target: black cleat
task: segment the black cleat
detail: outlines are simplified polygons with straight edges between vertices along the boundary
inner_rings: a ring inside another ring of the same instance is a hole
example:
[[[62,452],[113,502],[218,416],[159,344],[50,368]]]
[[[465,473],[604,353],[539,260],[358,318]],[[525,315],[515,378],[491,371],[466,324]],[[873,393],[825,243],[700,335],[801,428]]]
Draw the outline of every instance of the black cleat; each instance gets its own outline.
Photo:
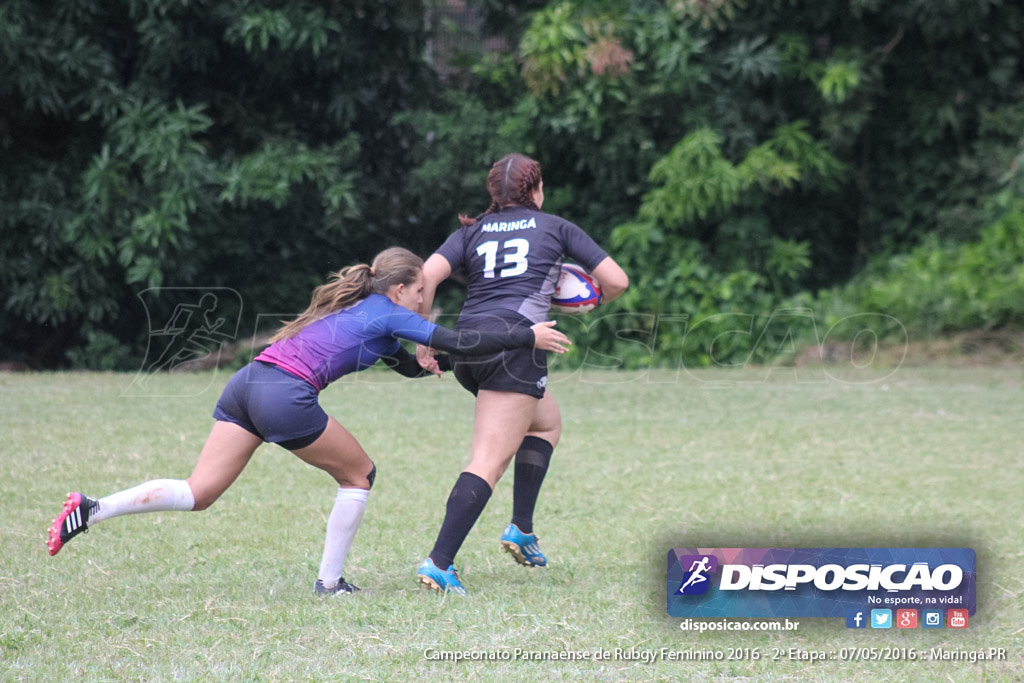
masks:
[[[314,585],[314,594],[319,595],[351,594],[360,590],[358,587],[345,581],[344,578],[339,578],[337,585],[329,589],[325,587],[322,581],[318,579]]]

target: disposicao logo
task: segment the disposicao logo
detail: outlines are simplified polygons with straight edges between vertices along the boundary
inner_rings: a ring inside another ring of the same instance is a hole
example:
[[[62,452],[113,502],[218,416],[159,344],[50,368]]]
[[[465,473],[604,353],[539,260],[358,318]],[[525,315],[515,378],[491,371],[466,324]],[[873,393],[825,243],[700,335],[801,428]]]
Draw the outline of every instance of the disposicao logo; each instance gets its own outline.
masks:
[[[717,571],[718,559],[715,555],[692,555],[688,556],[682,556],[677,559],[682,566],[689,566],[688,570],[684,572],[682,581],[677,591],[677,595],[697,595],[705,593],[710,585],[709,575]]]
[[[971,615],[975,610],[976,560],[974,551],[967,548],[676,548],[668,552],[667,585],[667,610],[672,617],[836,617],[849,619],[857,612],[862,612],[864,620],[876,610],[957,608]],[[872,618],[869,626],[879,628]]]

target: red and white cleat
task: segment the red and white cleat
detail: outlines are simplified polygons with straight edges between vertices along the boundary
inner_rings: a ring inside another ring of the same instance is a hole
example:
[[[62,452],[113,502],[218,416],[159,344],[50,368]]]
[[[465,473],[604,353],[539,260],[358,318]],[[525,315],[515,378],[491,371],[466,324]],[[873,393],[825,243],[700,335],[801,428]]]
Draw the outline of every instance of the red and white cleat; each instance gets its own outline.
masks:
[[[88,521],[90,512],[97,503],[97,501],[77,492],[69,494],[60,513],[50,526],[47,544],[51,556],[56,555],[69,540],[80,533],[88,530]]]

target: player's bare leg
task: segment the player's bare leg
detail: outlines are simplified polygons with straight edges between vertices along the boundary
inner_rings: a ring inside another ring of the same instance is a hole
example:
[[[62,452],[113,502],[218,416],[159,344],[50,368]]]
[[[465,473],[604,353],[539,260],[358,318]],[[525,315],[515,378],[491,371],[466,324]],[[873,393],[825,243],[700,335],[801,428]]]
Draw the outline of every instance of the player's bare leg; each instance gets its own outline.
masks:
[[[539,399],[519,393],[480,390],[477,395],[470,463],[459,477],[448,499],[445,518],[431,554],[421,565],[418,574],[420,583],[433,589],[466,593],[453,567],[454,558],[488,501],[495,485],[505,471],[515,452],[534,420]]]
[[[234,423],[218,420],[214,425],[192,473],[187,480],[195,500],[194,510],[199,511],[209,508],[230,486],[237,478],[248,463],[257,447],[263,443],[262,439]]]
[[[318,594],[347,594],[357,592],[359,588],[344,580],[342,573],[346,559],[363,516],[375,473],[374,465],[354,436],[333,418],[329,418],[325,431],[309,446],[292,452],[309,464],[328,472],[339,485],[333,507],[328,520],[322,557],[314,590]]]
[[[247,464],[256,448],[263,442],[260,438],[237,425],[224,421],[216,421],[200,455],[198,462],[188,480],[172,479],[155,479],[96,500],[77,492],[69,494],[60,513],[51,526],[47,543],[51,555],[56,555],[70,539],[102,521],[123,515],[162,511],[198,511],[207,509],[234,481]]]

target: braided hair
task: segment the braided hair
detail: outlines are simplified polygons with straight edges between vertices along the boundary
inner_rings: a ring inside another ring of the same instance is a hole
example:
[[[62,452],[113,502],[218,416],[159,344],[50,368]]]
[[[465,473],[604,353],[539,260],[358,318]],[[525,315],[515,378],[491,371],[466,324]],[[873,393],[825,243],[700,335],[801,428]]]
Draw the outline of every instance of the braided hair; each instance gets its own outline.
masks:
[[[518,205],[539,211],[531,195],[540,185],[542,179],[540,166],[538,162],[522,154],[512,153],[504,156],[493,165],[487,177],[487,188],[491,198],[491,202],[486,211],[476,218],[470,218],[464,215],[459,216],[460,224],[471,225],[484,216],[498,211],[510,205]]]

